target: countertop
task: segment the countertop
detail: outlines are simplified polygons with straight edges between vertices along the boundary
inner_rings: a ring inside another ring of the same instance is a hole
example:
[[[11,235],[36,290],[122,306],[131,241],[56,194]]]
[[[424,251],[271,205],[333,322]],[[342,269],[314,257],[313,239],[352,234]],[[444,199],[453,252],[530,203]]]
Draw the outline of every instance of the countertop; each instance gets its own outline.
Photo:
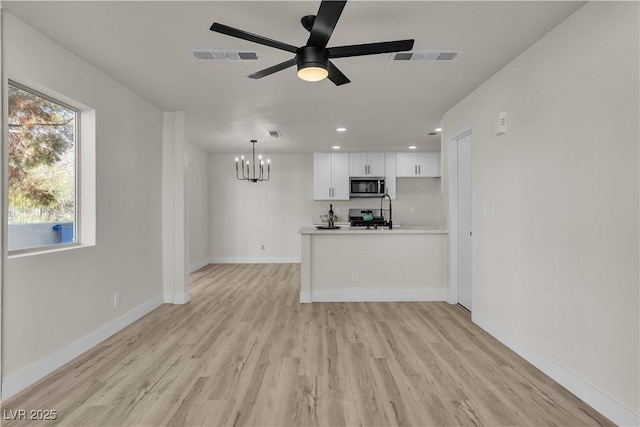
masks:
[[[396,226],[391,230],[385,227],[380,227],[377,229],[368,229],[365,227],[357,227],[341,226],[341,228],[328,230],[322,229],[317,229],[314,227],[302,227],[299,231],[300,234],[336,234],[340,235],[351,234],[430,234],[447,234],[447,230],[441,227],[434,226],[432,227],[424,227]]]

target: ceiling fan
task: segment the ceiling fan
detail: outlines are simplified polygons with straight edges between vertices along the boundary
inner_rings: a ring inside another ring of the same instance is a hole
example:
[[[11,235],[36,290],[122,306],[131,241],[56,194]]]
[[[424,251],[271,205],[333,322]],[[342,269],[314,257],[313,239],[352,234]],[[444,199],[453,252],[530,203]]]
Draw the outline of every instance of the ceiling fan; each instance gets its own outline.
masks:
[[[295,53],[295,57],[289,60],[254,73],[248,76],[248,78],[259,79],[297,64],[299,78],[308,81],[318,81],[328,77],[337,86],[351,82],[329,59],[406,51],[413,49],[414,39],[342,46],[327,48],[327,44],[347,1],[322,0],[317,15],[305,15],[301,20],[303,27],[311,33],[305,46],[298,47],[237,29],[218,23],[213,23],[209,30],[216,32],[290,52]]]

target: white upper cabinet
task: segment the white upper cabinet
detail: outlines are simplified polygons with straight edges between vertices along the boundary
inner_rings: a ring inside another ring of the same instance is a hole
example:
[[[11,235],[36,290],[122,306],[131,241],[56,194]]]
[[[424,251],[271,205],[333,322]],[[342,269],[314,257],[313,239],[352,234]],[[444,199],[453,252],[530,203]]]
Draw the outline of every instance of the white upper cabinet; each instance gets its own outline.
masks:
[[[396,177],[440,177],[440,152],[425,152],[423,153],[396,153]]]
[[[314,153],[314,200],[349,200],[349,153]]]
[[[350,177],[385,177],[385,153],[350,153]]]

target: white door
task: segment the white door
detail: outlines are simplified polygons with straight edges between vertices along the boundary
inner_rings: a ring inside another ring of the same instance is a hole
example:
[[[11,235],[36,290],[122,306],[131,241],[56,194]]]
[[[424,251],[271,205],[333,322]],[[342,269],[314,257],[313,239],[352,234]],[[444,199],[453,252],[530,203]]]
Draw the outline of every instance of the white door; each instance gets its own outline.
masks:
[[[367,162],[368,158],[367,153],[350,153],[350,177],[363,177],[367,175]]]
[[[332,153],[314,153],[314,200],[327,200],[331,199],[332,191]]]
[[[417,158],[415,153],[396,153],[396,177],[415,177],[417,174]]]
[[[427,152],[423,153],[417,153],[418,175],[422,177],[440,177],[439,168],[439,162],[440,154],[437,152]]]
[[[332,172],[331,177],[331,181],[332,195],[331,199],[336,200],[348,200],[350,195],[349,172],[349,153],[331,153]]]
[[[385,177],[385,153],[368,153],[368,175],[375,177]]]
[[[473,298],[472,289],[472,136],[469,134],[457,140],[457,169],[458,175],[457,179],[458,187],[457,195],[458,199],[458,240],[457,244],[458,254],[457,266],[458,272],[458,302],[468,310],[472,310],[472,302]]]

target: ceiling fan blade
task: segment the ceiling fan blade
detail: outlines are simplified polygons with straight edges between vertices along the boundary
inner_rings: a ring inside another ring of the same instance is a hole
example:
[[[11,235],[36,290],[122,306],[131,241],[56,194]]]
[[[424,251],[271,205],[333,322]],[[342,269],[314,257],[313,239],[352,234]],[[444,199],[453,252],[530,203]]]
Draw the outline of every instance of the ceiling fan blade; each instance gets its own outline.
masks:
[[[350,81],[332,62],[328,60],[328,78],[337,86],[344,85],[342,84],[350,83]]]
[[[259,79],[290,67],[296,64],[296,59],[295,57],[289,60],[273,66],[251,74],[246,77],[254,79]]]
[[[218,23],[213,23],[210,29],[212,31],[249,41],[275,48],[291,52],[296,54],[297,47],[281,42],[257,35],[241,30]]]
[[[364,44],[343,46],[328,48],[330,58],[335,58],[359,56],[377,54],[397,52],[408,51],[412,49],[414,44],[414,39],[407,39],[409,40],[404,40],[384,42]]]
[[[346,3],[346,0],[344,1],[322,0],[320,7],[314,21],[310,36],[307,42],[307,46],[312,46],[321,48],[325,48]]]

